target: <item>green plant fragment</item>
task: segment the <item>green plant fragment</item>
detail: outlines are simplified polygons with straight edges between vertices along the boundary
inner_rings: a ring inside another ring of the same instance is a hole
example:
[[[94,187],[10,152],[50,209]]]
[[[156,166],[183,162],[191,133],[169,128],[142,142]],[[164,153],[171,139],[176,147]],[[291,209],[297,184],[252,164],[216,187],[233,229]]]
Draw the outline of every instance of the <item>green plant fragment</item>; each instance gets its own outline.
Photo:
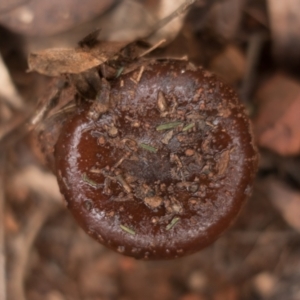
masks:
[[[162,124],[156,127],[156,129],[157,131],[161,131],[170,129],[175,128],[182,124],[182,122],[176,121],[177,122],[173,122]]]
[[[88,177],[86,173],[83,173],[82,176],[82,180],[88,184],[93,187],[96,187],[97,189],[98,185],[98,184],[89,178]]]
[[[155,153],[157,152],[157,149],[156,148],[151,146],[147,144],[142,143],[138,145],[145,150],[146,150],[150,152]]]
[[[177,224],[180,219],[179,217],[174,217],[176,218],[173,218],[171,222],[166,226],[166,230],[170,230],[171,229]]]
[[[124,70],[124,67],[120,67],[116,72],[115,78],[117,78],[121,75]]]
[[[120,228],[124,231],[132,235],[135,235],[135,231],[123,225],[120,225]]]
[[[195,126],[195,123],[191,123],[187,125],[182,129],[183,132],[187,131]]]

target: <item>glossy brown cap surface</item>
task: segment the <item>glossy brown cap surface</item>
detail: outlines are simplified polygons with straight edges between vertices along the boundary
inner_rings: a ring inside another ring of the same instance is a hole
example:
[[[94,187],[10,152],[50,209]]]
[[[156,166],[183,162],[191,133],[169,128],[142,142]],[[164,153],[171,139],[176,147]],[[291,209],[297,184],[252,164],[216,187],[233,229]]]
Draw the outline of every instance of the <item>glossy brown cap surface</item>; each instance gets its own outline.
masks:
[[[89,119],[89,107],[81,108],[65,125],[56,146],[56,166],[60,188],[73,215],[86,232],[101,243],[123,254],[144,259],[165,259],[179,257],[196,252],[214,241],[230,224],[235,218],[245,200],[249,196],[257,165],[257,156],[250,131],[250,125],[243,108],[233,90],[204,70],[184,61],[150,61],[139,68],[110,82],[109,109],[96,120]]]

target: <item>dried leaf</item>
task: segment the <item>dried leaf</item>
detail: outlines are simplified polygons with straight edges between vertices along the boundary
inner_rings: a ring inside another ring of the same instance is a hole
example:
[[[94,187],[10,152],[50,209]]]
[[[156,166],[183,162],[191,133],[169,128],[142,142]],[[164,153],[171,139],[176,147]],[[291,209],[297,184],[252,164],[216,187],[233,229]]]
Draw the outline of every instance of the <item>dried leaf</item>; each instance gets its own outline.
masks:
[[[259,105],[256,119],[254,121],[254,127],[257,140],[259,145],[269,149],[281,155],[296,155],[300,153],[300,133],[299,129],[300,123],[300,83],[284,75],[276,74],[263,85],[260,88],[257,93],[257,98],[259,102]]]
[[[74,49],[60,48],[43,50],[29,55],[29,71],[36,71],[42,74],[50,76],[58,76],[66,73],[77,74],[102,64],[118,53],[121,49],[128,44],[124,42],[98,42],[97,45],[92,48],[78,48]]]
[[[35,53],[30,54],[29,59],[29,67],[30,71],[36,71],[42,74],[50,76],[58,76],[65,73],[78,73],[83,72],[99,65],[105,61],[103,58],[95,58],[85,51],[72,49],[49,49],[41,52]]]
[[[259,139],[259,144],[264,147],[268,148],[282,155],[296,155],[300,154],[300,130],[299,132],[300,124],[300,96],[295,100],[287,109],[284,113],[281,118],[278,119],[274,126],[266,129],[261,135]]]
[[[299,232],[300,232],[300,195],[299,191],[293,190],[289,187],[278,180],[270,179],[267,183],[267,189],[270,194],[270,198],[273,204],[288,224]]]
[[[233,45],[229,45],[218,55],[213,59],[210,65],[210,70],[221,77],[227,82],[233,84],[242,79],[245,73],[246,69],[246,58],[242,51],[237,47]]]

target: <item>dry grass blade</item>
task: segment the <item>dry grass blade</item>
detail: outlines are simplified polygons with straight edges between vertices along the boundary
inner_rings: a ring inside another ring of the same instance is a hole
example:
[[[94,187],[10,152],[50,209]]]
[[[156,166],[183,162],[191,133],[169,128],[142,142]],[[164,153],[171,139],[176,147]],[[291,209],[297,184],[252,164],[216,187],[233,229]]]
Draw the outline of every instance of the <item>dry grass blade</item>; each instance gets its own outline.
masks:
[[[160,46],[166,42],[166,39],[164,39],[158,42],[158,43],[154,45],[150,48],[145,51],[139,55],[139,59],[140,58],[148,54],[159,47]]]
[[[266,34],[262,33],[255,33],[250,39],[248,48],[247,53],[247,60],[246,71],[243,80],[240,94],[242,99],[245,103],[249,102],[251,98],[251,94],[252,94],[255,81],[258,63],[261,53],[263,44],[265,43],[267,38]]]

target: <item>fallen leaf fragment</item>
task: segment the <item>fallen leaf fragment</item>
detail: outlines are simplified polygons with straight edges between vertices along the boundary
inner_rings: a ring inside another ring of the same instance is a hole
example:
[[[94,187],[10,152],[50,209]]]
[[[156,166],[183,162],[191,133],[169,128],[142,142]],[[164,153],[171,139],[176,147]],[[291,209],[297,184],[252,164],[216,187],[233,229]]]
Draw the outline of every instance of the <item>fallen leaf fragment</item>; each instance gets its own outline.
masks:
[[[259,146],[269,149],[281,155],[296,155],[300,153],[300,83],[282,74],[277,74],[270,79],[259,89],[257,94],[258,104],[258,112],[254,122],[254,128],[257,141]]]
[[[98,66],[104,63],[115,55],[124,47],[129,43],[126,42],[100,42],[92,48],[60,48],[48,49],[33,53],[30,54],[28,59],[29,67],[29,71],[36,71],[42,74],[50,76],[57,76],[68,73],[71,74],[77,74]]]
[[[245,73],[246,65],[246,60],[244,55],[239,48],[233,45],[229,45],[217,56],[213,59],[210,65],[210,70],[218,75],[231,84],[235,84],[238,81],[242,79]]]
[[[271,200],[276,209],[280,212],[281,215],[288,224],[300,233],[300,192],[291,188],[278,180],[270,179],[267,183],[267,185]]]
[[[296,155],[300,153],[300,99],[300,95],[287,109],[282,116],[277,121],[273,126],[264,131],[264,132],[260,137],[259,142],[261,146],[268,148],[282,155]]]

